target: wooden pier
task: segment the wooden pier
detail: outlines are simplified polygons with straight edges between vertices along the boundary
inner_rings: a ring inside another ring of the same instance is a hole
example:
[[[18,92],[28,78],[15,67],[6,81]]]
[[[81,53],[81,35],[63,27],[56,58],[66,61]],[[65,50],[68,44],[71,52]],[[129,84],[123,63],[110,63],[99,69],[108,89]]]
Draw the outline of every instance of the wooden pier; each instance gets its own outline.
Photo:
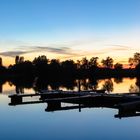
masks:
[[[140,114],[136,112],[140,112],[140,95],[139,97],[137,92],[137,94],[135,93],[112,94],[108,94],[103,90],[93,90],[91,91],[47,91],[43,91],[39,93],[33,94],[13,94],[9,95],[10,100],[11,98],[11,103],[8,104],[13,106],[18,105],[33,104],[42,103],[46,103],[48,104],[46,109],[44,110],[49,112],[52,111],[58,111],[75,109],[79,109],[80,112],[82,108],[83,108],[104,107],[118,109],[118,114],[114,116],[117,118],[139,116]],[[22,101],[24,100],[22,99],[27,97],[31,97],[29,98],[35,97],[39,97],[39,100],[27,101]],[[71,106],[61,107],[61,103],[63,103],[74,104]]]

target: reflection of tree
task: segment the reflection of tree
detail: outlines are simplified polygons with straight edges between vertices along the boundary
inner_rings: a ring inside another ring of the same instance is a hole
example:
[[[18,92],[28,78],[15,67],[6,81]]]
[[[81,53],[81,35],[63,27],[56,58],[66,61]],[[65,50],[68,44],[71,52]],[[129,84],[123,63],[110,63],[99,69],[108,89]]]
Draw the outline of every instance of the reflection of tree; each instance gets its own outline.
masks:
[[[135,85],[131,85],[129,91],[130,92],[140,92],[140,78],[137,77],[136,80]]]
[[[138,77],[137,76],[135,85],[137,86],[139,92],[140,90],[140,78]]]
[[[3,86],[4,85],[0,84],[0,93],[4,92],[3,91]]]
[[[83,90],[88,90],[89,86],[89,80],[87,79],[82,79],[77,81],[77,86],[80,86],[79,88],[81,88]],[[80,84],[81,85],[79,85],[79,84]]]
[[[3,86],[6,82],[6,79],[2,77],[0,77],[0,93],[4,92],[3,91]]]
[[[134,85],[131,85],[129,89],[130,94],[131,93],[140,92],[140,88],[139,90],[138,86]]]
[[[114,82],[118,84],[123,82],[123,78],[121,77],[117,77],[119,78],[114,78]]]
[[[103,88],[102,89],[106,90],[108,92],[112,92],[113,90],[113,83],[111,79],[108,80],[107,79],[103,85]]]
[[[77,85],[76,81],[74,80],[66,80],[64,81],[65,80],[62,81],[60,86],[64,87],[68,90],[74,90],[74,87],[78,86]]]
[[[33,88],[35,92],[37,92],[41,90],[48,90],[48,83],[47,79],[41,78],[35,78],[33,82]]]
[[[10,86],[14,85],[15,87],[16,94],[17,93],[24,93],[24,89],[26,88],[29,89],[33,88],[33,82],[34,78],[28,77],[15,77],[17,78],[12,78],[9,80],[9,84]]]
[[[135,82],[136,86],[138,86],[140,90],[140,78],[136,78],[136,84]]]
[[[17,94],[22,93],[24,93],[24,89],[25,88],[21,87],[16,86],[16,90],[15,88]]]
[[[79,89],[82,90],[80,89],[85,90],[96,90],[98,88],[98,84],[97,80],[93,79],[82,79],[80,80],[76,80],[76,82],[78,89]]]
[[[83,79],[83,83],[84,85],[83,86],[85,90],[89,90],[89,79],[85,79],[84,81]]]
[[[98,81],[95,79],[90,79],[90,81],[89,88],[93,90],[97,90],[99,86],[98,85]]]

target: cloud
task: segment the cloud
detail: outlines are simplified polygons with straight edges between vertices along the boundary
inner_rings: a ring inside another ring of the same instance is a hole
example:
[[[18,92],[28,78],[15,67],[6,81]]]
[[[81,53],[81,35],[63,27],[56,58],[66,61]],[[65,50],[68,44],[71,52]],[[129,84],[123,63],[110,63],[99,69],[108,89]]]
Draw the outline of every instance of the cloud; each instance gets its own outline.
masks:
[[[107,48],[115,51],[121,51],[130,50],[132,48],[130,46],[120,45],[107,45],[105,46],[112,46],[109,48]]]
[[[0,55],[3,56],[14,57],[18,55],[22,55],[26,53],[23,51],[7,51],[5,52],[1,52]]]
[[[76,53],[72,52],[72,50],[70,48],[66,47],[57,48],[51,47],[37,46],[23,46],[16,48],[16,50],[14,51],[9,51],[1,52],[0,55],[3,56],[14,57],[18,55],[22,55],[30,53],[39,52],[49,52],[57,54],[68,55],[76,55]],[[21,50],[23,51],[20,51]]]
[[[57,48],[49,46],[46,47],[42,46],[33,46],[29,48],[32,50],[30,51],[35,52],[39,52],[37,51],[41,52],[44,51],[53,53],[62,54],[69,55],[73,55],[76,53],[73,53],[71,49],[68,47],[63,47]]]
[[[76,50],[75,47],[76,49],[77,44],[81,44],[81,42],[75,41],[70,43],[56,44],[52,44],[47,46],[35,45],[30,45],[20,46],[16,48],[12,51],[8,51],[2,52],[0,54],[2,56],[14,57],[18,55],[22,55],[32,53],[38,52],[42,53],[46,52],[47,55],[48,51],[50,53],[63,55],[64,60],[65,59],[77,57],[92,56],[100,56],[105,54],[112,53],[118,51],[126,51],[131,49],[131,47],[122,45],[105,45],[103,45],[107,47],[100,49],[98,47],[94,46],[94,48],[86,51],[86,47],[85,48],[85,51],[81,49]],[[86,45],[86,41],[82,43],[85,43],[84,46]],[[70,45],[71,43],[71,47]],[[72,49],[73,47],[74,49]]]

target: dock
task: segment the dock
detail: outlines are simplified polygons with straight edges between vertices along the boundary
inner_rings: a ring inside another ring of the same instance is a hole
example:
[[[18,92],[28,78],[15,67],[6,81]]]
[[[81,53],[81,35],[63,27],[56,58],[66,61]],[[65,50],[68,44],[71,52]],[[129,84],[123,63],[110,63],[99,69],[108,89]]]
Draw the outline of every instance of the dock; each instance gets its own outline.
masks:
[[[105,90],[101,90],[81,91],[65,91],[60,90],[56,91],[43,91],[39,93],[33,94],[13,94],[9,95],[9,97],[11,100],[12,101],[8,104],[11,106],[21,105],[30,104],[47,103],[47,109],[46,107],[45,111],[49,112],[66,110],[79,109],[80,112],[82,108],[91,108],[102,107],[109,108],[118,109],[118,114],[117,114],[113,117],[118,118],[129,117],[136,116],[140,116],[140,97],[138,93],[118,93],[108,94]],[[27,97],[30,98],[35,97],[39,97],[39,100],[27,101],[22,99]],[[70,106],[64,106],[66,107],[61,106],[62,103],[73,104]]]

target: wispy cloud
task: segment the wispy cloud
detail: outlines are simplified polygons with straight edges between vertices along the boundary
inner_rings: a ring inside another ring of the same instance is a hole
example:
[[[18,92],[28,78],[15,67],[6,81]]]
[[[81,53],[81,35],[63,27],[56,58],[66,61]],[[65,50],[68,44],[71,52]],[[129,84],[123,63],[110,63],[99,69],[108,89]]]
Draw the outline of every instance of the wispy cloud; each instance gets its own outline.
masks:
[[[107,48],[115,51],[121,51],[130,50],[132,48],[129,46],[121,45],[117,45],[116,44],[112,45],[105,45],[107,46],[111,46]]]
[[[23,46],[18,48],[14,51],[10,51],[0,52],[1,57],[2,56],[15,57],[17,55],[22,55],[30,53],[39,52],[48,52],[56,54],[69,55],[76,55],[76,53],[72,52],[72,50],[70,48],[66,47],[57,48],[51,47],[47,46],[49,47],[41,46]]]
[[[72,52],[71,48],[67,47],[62,47],[58,48],[49,46],[43,47],[45,46],[32,46],[28,47],[29,49],[29,51],[36,52],[44,52],[44,51],[58,54],[74,55],[75,53]]]
[[[131,47],[123,45],[113,44],[101,44],[106,47],[102,47],[104,48],[93,46],[92,42],[97,42],[93,40],[94,41],[88,40],[84,40],[86,41],[77,41],[69,42],[54,44],[49,44],[45,46],[46,45],[20,45],[13,50],[1,52],[0,53],[1,56],[15,57],[17,55],[23,55],[31,53],[36,53],[36,52],[40,53],[44,53],[44,51],[47,55],[47,53],[58,54],[63,55],[64,59],[68,58],[81,57],[94,55],[92,56],[99,56],[107,54],[111,52],[111,53],[121,51],[126,51],[131,49]],[[91,49],[90,50],[86,50],[87,44],[89,45],[91,42],[91,45],[87,47],[90,48],[91,46]],[[83,48],[77,48],[77,44],[78,46],[83,45],[84,45],[84,51]]]
[[[18,55],[22,55],[26,53],[23,51],[7,51],[5,52],[1,52],[0,54],[1,56],[14,57]]]

